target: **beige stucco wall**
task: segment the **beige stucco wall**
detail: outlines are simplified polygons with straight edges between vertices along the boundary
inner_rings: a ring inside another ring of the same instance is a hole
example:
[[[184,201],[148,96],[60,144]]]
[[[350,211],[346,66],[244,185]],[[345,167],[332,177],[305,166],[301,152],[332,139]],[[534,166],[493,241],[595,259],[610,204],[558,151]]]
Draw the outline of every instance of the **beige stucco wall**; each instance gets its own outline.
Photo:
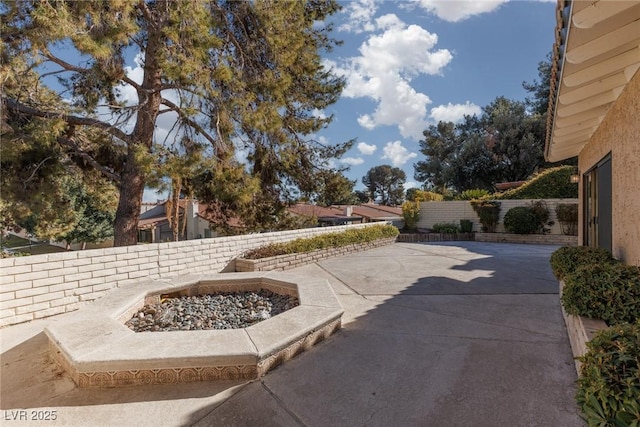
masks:
[[[612,171],[612,248],[613,255],[629,264],[640,265],[640,71],[635,74],[588,143],[579,154],[579,169],[581,174],[589,170],[611,151]],[[583,243],[583,209],[581,200],[579,232],[579,241]],[[584,194],[580,187],[580,195]]]

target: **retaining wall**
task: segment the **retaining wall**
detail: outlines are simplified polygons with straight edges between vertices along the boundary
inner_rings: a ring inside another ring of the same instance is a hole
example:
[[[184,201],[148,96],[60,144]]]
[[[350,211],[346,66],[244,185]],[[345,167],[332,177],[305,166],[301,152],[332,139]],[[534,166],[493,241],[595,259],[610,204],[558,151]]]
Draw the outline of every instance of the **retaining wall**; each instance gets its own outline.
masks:
[[[498,233],[475,233],[475,241],[482,242],[516,243],[531,244],[542,244],[568,246],[577,246],[578,242],[578,236],[555,235],[551,234],[520,234]]]
[[[482,232],[479,220],[469,201],[432,201],[430,202],[422,202],[420,209],[420,219],[417,225],[418,228],[427,229],[431,229],[435,223],[452,223],[459,224],[459,220],[464,219],[472,221],[473,225],[473,231]],[[555,212],[555,208],[557,204],[561,204],[578,203],[578,199],[542,199],[548,206],[550,215],[549,220],[554,221],[554,225],[550,227],[550,234],[555,235],[562,235],[561,225],[557,220]],[[505,214],[513,207],[530,205],[532,200],[524,199],[526,200],[498,200],[501,204],[499,219],[499,223],[496,231],[500,233],[505,232],[503,221]]]
[[[312,263],[323,259],[371,249],[391,244],[397,240],[394,237],[375,240],[370,242],[352,244],[338,247],[325,248],[303,253],[286,254],[259,259],[245,259],[239,258],[235,260],[235,271],[240,272],[269,271],[281,271]]]
[[[0,327],[76,310],[81,303],[97,299],[113,288],[135,284],[141,278],[163,279],[185,274],[228,271],[234,271],[233,260],[245,251],[271,243],[283,242],[347,229],[374,226],[381,223],[370,223],[344,226],[311,228],[278,232],[153,244],[58,253],[0,259]]]

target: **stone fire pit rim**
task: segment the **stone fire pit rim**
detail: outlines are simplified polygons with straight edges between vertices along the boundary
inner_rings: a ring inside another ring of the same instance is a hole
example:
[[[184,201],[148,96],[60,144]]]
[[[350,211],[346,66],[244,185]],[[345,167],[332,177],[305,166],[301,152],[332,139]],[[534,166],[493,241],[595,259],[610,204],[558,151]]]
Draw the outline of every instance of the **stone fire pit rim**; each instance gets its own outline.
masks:
[[[76,380],[77,375],[120,371],[182,369],[186,367],[227,366],[260,366],[267,359],[331,324],[338,325],[344,311],[331,287],[326,280],[291,273],[275,272],[253,272],[249,273],[230,273],[196,274],[161,280],[142,280],[139,284],[112,290],[102,298],[80,309],[70,318],[62,322],[53,324],[45,329],[55,359],[67,369]],[[125,326],[123,320],[133,312],[150,296],[178,292],[197,285],[211,286],[216,284],[258,285],[263,288],[273,287],[297,291],[300,305],[277,316],[243,329],[135,333]],[[167,346],[167,339],[173,344]]]

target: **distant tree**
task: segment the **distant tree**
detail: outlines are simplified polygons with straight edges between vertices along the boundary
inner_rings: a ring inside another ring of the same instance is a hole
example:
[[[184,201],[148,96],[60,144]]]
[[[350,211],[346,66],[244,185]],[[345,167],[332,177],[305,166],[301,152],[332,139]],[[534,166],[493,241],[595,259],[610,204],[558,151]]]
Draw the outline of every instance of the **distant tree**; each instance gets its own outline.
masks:
[[[484,139],[484,145],[489,148],[496,168],[496,182],[503,181],[507,182],[525,180],[535,172],[544,162],[545,121],[541,115],[528,113],[524,102],[509,100],[503,97],[498,97],[490,104],[483,108],[481,123],[485,134]]]
[[[526,97],[525,100],[526,105],[530,108],[531,112],[546,116],[549,103],[550,87],[551,71],[552,65],[551,52],[549,52],[545,60],[539,62],[538,67],[538,79],[530,83],[528,82],[523,82],[522,85],[525,90],[531,94],[531,97]]]
[[[325,170],[319,172],[317,175],[319,187],[315,197],[312,198],[315,203],[322,206],[326,206],[346,204],[357,204],[359,200],[355,197],[353,189],[356,183],[356,180],[350,180],[344,176],[342,172],[334,170]]]
[[[380,165],[370,169],[362,179],[362,181],[374,198],[384,205],[396,206],[402,203],[404,194],[404,184],[406,180],[406,174],[401,169],[387,165]]]
[[[363,203],[367,203],[371,201],[371,196],[368,191],[368,190],[364,191],[360,190],[356,190],[355,192],[354,190],[353,196],[357,199],[358,203],[362,204]]]
[[[420,150],[427,158],[414,164],[415,173],[414,178],[441,193],[445,192],[448,188],[459,192],[469,188],[485,188],[490,189],[495,178],[495,164],[490,150],[482,138],[483,132],[479,121],[476,117],[466,116],[462,123],[440,122],[436,125],[431,125],[424,133],[425,139],[420,141]]]
[[[115,213],[117,202],[117,192],[113,185],[103,180],[102,184],[94,183],[90,188],[80,181],[69,178],[64,183],[76,221],[73,227],[70,231],[55,237],[55,240],[67,242],[68,247],[73,243],[81,243],[84,250],[87,243],[99,243],[113,237]]]
[[[313,0],[303,2],[162,0],[129,2],[103,0],[83,1],[24,0],[0,2],[3,143],[30,145],[34,140],[48,152],[25,154],[36,176],[46,176],[47,170],[63,163],[59,158],[69,158],[86,168],[95,169],[118,186],[119,196],[114,225],[116,246],[137,244],[137,227],[143,192],[154,170],[161,168],[160,147],[174,146],[173,155],[181,156],[189,149],[181,143],[199,144],[221,172],[233,170],[222,163],[232,158],[235,141],[248,151],[253,175],[259,177],[261,190],[255,194],[261,215],[281,213],[289,189],[298,187],[304,193],[314,184],[314,171],[323,167],[328,156],[339,154],[345,147],[325,147],[308,138],[333,119],[312,114],[337,101],[345,82],[322,66],[320,51],[330,49],[336,42],[328,36],[331,25],[317,26],[340,8],[336,0]],[[143,75],[137,80],[128,75],[125,58],[137,51]],[[156,132],[159,118],[175,119],[174,131],[168,138]],[[46,77],[57,76],[59,85],[53,86],[45,98],[37,94],[47,83]],[[137,99],[126,104],[120,96],[125,89],[135,92]],[[4,136],[5,123],[10,131]],[[220,177],[216,170],[209,176]]]
[[[546,127],[547,118],[550,96],[550,89],[552,62],[552,54],[548,53],[546,59],[538,63],[538,78],[530,83],[523,81],[522,86],[531,96],[525,98],[525,103],[530,113],[539,116],[539,120]],[[577,157],[573,157],[559,162],[545,162],[543,166],[546,168],[564,165],[577,165]]]
[[[498,96],[492,103],[484,107],[480,117],[467,116],[458,124],[443,122],[430,126],[424,133],[425,139],[420,142],[420,151],[427,158],[414,164],[415,179],[443,193],[449,188],[459,192],[471,189],[479,189],[492,190],[495,182],[525,180],[544,164],[543,152],[544,144],[545,122],[540,114],[528,112],[524,102],[514,101]]]

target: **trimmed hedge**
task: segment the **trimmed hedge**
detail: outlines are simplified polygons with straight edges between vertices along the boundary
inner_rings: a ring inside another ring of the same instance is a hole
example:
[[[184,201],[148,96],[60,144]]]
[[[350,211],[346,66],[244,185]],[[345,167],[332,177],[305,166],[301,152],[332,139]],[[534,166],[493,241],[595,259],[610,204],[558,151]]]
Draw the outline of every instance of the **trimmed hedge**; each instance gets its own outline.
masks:
[[[519,234],[531,234],[536,233],[540,227],[539,224],[539,219],[530,207],[520,206],[509,209],[505,215],[504,220],[503,220],[505,229],[510,233]]]
[[[582,363],[576,399],[589,426],[638,426],[640,422],[640,323],[618,325],[599,332],[587,345],[588,349],[587,353],[579,359]]]
[[[572,166],[560,166],[562,167],[551,168],[539,173],[521,186],[495,195],[495,199],[553,199],[578,198],[578,183],[571,183],[571,176],[576,169]]]
[[[609,252],[603,249],[584,246],[568,247],[562,247],[553,252],[550,258],[551,269],[558,280],[564,280],[565,276],[570,273],[576,271],[578,267],[589,264],[594,264],[613,263],[617,262]]]
[[[506,214],[504,218],[504,227],[508,232],[516,234],[524,234],[545,233],[550,230],[545,225],[553,225],[553,222],[549,222],[549,210],[545,202],[541,200],[539,201],[532,201],[530,205],[511,208]]]
[[[611,325],[627,322],[632,323],[640,319],[640,268],[619,263],[598,263],[584,265],[564,277],[565,284],[561,298],[563,306],[568,313],[602,320]]]
[[[391,225],[377,225],[364,228],[360,228],[333,233],[329,233],[309,238],[300,238],[288,242],[271,244],[248,251],[241,258],[250,259],[258,259],[287,254],[309,252],[320,249],[344,246],[351,244],[370,242],[378,239],[396,237],[399,233],[398,229]]]
[[[436,233],[449,234],[455,234],[460,233],[460,228],[457,224],[451,223],[437,223],[432,226],[432,231]]]

